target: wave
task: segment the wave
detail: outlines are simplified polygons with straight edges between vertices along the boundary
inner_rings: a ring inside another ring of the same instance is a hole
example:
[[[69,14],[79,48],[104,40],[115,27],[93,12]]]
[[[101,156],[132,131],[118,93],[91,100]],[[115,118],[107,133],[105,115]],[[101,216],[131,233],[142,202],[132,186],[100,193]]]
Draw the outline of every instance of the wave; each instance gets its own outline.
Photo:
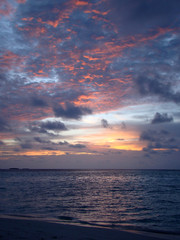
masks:
[[[100,227],[111,228],[119,230],[135,231],[142,232],[156,233],[160,234],[175,235],[179,235],[180,237],[180,231],[173,231],[161,229],[157,229],[145,227],[138,226],[132,225],[123,224],[119,222],[111,222],[113,223],[107,222],[91,222],[85,221],[69,216],[58,216],[58,222],[65,223],[69,223],[81,225],[86,225],[96,227]]]

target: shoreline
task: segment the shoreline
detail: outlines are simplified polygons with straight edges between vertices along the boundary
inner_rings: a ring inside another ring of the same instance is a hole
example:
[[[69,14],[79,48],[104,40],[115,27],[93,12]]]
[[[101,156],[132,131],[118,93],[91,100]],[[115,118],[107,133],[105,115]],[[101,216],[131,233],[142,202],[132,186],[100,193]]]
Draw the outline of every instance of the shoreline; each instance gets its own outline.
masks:
[[[118,239],[127,240],[156,240],[160,239],[176,240],[180,240],[180,236],[174,235],[164,234],[145,232],[133,231],[119,230],[115,228],[103,227],[87,226],[79,224],[69,223],[61,223],[49,220],[39,219],[36,218],[18,217],[2,215],[0,217],[0,240],[18,240],[22,239],[27,240],[51,240],[55,239],[60,240],[60,239],[65,240],[101,240],[99,239],[108,240],[120,240]]]

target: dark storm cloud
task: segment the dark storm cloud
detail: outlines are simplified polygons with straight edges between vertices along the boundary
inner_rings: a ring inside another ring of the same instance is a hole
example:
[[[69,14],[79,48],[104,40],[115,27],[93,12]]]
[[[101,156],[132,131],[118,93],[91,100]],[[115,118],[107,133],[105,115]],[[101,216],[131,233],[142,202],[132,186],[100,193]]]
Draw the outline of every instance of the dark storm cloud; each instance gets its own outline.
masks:
[[[86,148],[86,145],[82,144],[69,144],[69,147],[83,149],[81,148]]]
[[[7,132],[11,131],[11,129],[6,120],[0,117],[0,132]]]
[[[127,127],[125,123],[126,122],[121,122],[120,126],[122,130],[123,129],[126,129]]]
[[[157,112],[154,116],[154,117],[151,121],[152,124],[162,123],[167,122],[172,122],[173,121],[173,117],[172,116],[168,116],[168,114],[166,113],[161,114]]]
[[[105,128],[110,128],[110,126],[107,120],[103,119],[101,121],[101,125]]]
[[[48,131],[44,129],[39,126],[35,125],[37,126],[34,125],[32,126],[30,126],[29,129],[31,132],[36,132],[44,134],[49,134],[49,132]],[[50,135],[51,135],[51,134],[50,133]]]
[[[169,132],[163,129],[163,130],[160,131],[161,134],[168,135],[169,133]]]
[[[34,17],[38,15],[39,16],[47,18],[45,19],[50,19],[54,18],[54,20],[57,16],[57,13],[53,15],[53,13],[51,12],[55,7],[59,7],[60,9],[64,10],[64,2],[65,4],[66,0],[55,0],[52,2],[48,1],[50,0],[39,1],[41,2],[34,0],[30,0],[32,1],[27,1],[26,4],[21,4],[17,7],[19,7],[17,11],[17,16],[21,16],[22,13],[27,16],[34,16]],[[49,14],[45,14],[47,13],[47,10],[49,10]]]
[[[44,147],[41,149],[50,151],[55,150],[54,148],[50,147]]]
[[[53,130],[58,131],[62,131],[67,130],[67,129],[64,123],[60,122],[61,121],[57,121],[51,122],[52,121],[48,121],[46,122],[42,122],[40,126],[41,126],[41,129]]]
[[[152,130],[145,130],[147,131],[143,131],[140,136],[140,140],[143,141],[155,141],[156,137],[156,132]]]
[[[79,106],[81,107],[75,106],[76,105],[70,103],[66,103],[65,106],[56,106],[53,108],[55,116],[58,117],[60,117],[70,119],[74,119],[78,120],[82,118],[85,115],[91,114],[92,113],[91,109],[90,109],[86,107],[83,107]]]
[[[147,147],[143,148],[143,151],[147,153],[147,155],[144,155],[150,157],[152,153],[153,154],[159,154],[157,153],[164,154],[171,154],[175,152],[180,151],[179,147],[176,145],[159,144],[158,144],[149,144]],[[164,151],[159,151],[159,152],[157,151],[162,149]],[[154,150],[155,149],[157,150]]]
[[[33,147],[29,142],[25,142],[25,143],[20,144],[21,148],[24,149],[33,149]]]
[[[70,84],[70,87],[64,88],[63,91],[58,91],[55,89],[54,88],[53,98],[50,100],[52,100],[52,104],[54,107],[55,109],[58,105],[59,107],[59,102],[65,102],[65,103],[69,101],[73,102],[77,100],[80,96],[85,95],[86,95],[86,92],[84,90],[80,89],[82,87],[80,86],[79,85],[79,89],[73,89],[73,86],[72,88]],[[70,80],[69,79],[64,76],[66,81]]]
[[[114,18],[114,22],[119,25],[120,31],[125,34],[137,34],[146,32],[153,29],[153,28],[173,26],[177,23],[179,16],[180,0],[174,0],[171,1],[167,0],[151,0],[147,1],[143,0],[120,0],[122,1],[117,0],[108,1],[112,10],[112,18]]]
[[[40,122],[36,121],[32,123],[31,123],[29,127],[29,130],[32,132],[37,133],[48,134],[50,136],[54,136],[56,135],[51,132],[48,131],[52,131],[57,132],[63,131],[67,131],[68,130],[64,123],[60,121],[52,121]],[[39,140],[39,142],[44,141],[41,138],[37,137],[35,137],[35,139],[38,143]]]
[[[57,144],[62,145],[67,145],[70,144],[66,141],[63,141],[62,143],[62,141]]]
[[[43,99],[35,97],[32,97],[31,100],[31,105],[35,107],[46,107],[47,105],[47,104]]]
[[[109,150],[104,154],[122,154],[122,151],[116,150]]]
[[[137,77],[135,80],[136,85],[140,94],[144,96],[149,95],[155,95],[161,98],[162,100],[167,101],[172,101],[176,103],[180,103],[180,92],[176,92],[173,90],[172,83],[168,81],[168,82],[163,79],[159,75],[151,76],[152,77],[146,75]]]
[[[43,143],[52,143],[49,141],[44,140],[39,137],[34,137],[34,139],[36,142]]]
[[[150,130],[143,131],[140,136],[140,141],[146,141],[147,143],[147,147],[143,148],[143,151],[145,151],[149,153],[156,153],[156,150],[166,149],[168,152],[168,150],[172,151],[176,151],[180,149],[179,140],[176,138],[172,137],[170,133],[165,130],[155,131],[157,130],[152,130],[148,129]]]
[[[126,139],[120,138],[116,139],[116,140],[120,141],[124,141]]]

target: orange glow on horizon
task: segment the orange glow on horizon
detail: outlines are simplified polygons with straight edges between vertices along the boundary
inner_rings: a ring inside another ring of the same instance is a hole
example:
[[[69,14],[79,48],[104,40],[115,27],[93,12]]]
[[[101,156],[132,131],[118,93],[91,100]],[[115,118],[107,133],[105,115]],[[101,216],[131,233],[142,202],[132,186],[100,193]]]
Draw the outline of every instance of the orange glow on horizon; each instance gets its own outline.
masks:
[[[35,151],[31,150],[33,151],[20,152],[6,151],[0,151],[2,157],[3,156],[7,157],[10,156],[60,156],[69,154],[74,155],[97,155],[97,154],[89,152],[86,152],[82,151],[84,152],[67,151],[51,150],[39,150]]]
[[[133,143],[132,143],[128,145],[117,145],[109,147],[112,149],[122,150],[135,151],[142,151],[142,147],[140,146],[138,146]]]
[[[78,141],[87,142],[88,142],[88,147],[96,149],[97,151],[103,148],[104,149],[114,149],[123,150],[136,151],[140,151],[145,147],[146,147],[145,143],[139,141],[139,134],[138,132],[119,129],[116,127],[112,127],[112,129],[110,125],[110,128],[102,128],[104,127],[98,128],[100,127],[94,129],[90,128],[85,128],[81,129],[81,133],[79,130],[77,131],[72,132],[74,138],[78,137]]]

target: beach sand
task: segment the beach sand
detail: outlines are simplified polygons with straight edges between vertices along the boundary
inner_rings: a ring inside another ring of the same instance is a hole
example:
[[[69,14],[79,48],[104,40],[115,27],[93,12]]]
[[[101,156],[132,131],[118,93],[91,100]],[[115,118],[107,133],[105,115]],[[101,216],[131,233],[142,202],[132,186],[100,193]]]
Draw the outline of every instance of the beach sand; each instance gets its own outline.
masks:
[[[54,223],[50,222],[31,219],[22,218],[18,218],[7,216],[9,217],[0,217],[0,240],[153,240],[168,239],[161,234],[157,234],[154,236],[147,234],[143,234],[117,230],[108,228],[92,227],[74,225],[70,224]],[[173,236],[176,238],[167,238],[170,239],[180,239]]]

